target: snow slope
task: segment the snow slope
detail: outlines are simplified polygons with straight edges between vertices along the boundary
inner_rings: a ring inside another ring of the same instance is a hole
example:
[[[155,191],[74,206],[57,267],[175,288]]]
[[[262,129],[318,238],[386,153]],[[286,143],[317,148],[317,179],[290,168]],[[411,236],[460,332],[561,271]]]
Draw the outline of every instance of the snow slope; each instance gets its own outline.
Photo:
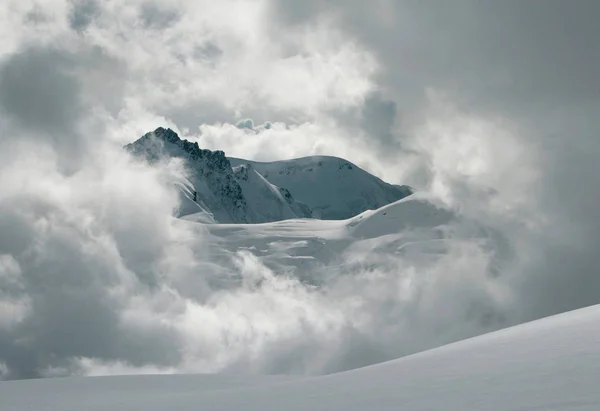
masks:
[[[262,222],[266,222],[299,218],[308,218],[312,217],[311,211],[305,204],[297,202],[286,189],[275,186],[268,181],[261,175],[249,164],[244,164],[233,168],[233,172],[236,179],[242,190],[242,194],[246,200],[251,213],[256,216],[258,221]]]
[[[368,210],[352,218],[344,220],[322,220],[312,219],[279,221],[262,224],[233,224],[199,225],[197,229],[202,232],[207,232],[214,237],[208,244],[212,258],[224,268],[222,275],[230,280],[228,273],[236,272],[235,267],[229,266],[233,260],[232,255],[242,250],[252,254],[274,272],[290,274],[310,284],[321,284],[336,275],[358,273],[364,269],[364,261],[368,260],[381,268],[389,255],[400,256],[408,263],[418,260],[420,268],[435,263],[437,258],[446,254],[454,241],[459,238],[460,233],[447,234],[446,227],[459,221],[459,217],[447,210],[436,207],[424,195],[415,194],[376,210]],[[494,241],[487,232],[477,226],[463,234],[469,238],[480,236],[483,241]],[[392,265],[398,261],[389,261]]]
[[[373,210],[401,199],[411,194],[412,190],[406,186],[397,186],[389,184],[344,159],[326,156],[313,156],[297,159],[264,163],[233,158],[229,158],[232,165],[249,164],[271,183],[289,190],[293,197],[309,206],[316,218],[340,220],[352,217],[366,210]]]
[[[304,218],[312,216],[309,209],[304,205],[295,201],[287,191],[274,186],[252,170],[245,166],[239,167],[234,170],[222,151],[213,151],[200,149],[198,144],[183,140],[171,129],[158,128],[125,147],[129,152],[150,162],[164,161],[173,158],[184,160],[185,176],[175,182],[181,189],[181,206],[175,215],[202,222],[239,223],[257,223],[295,218]]]
[[[600,407],[600,391],[597,386],[600,375],[600,306],[594,306],[503,330],[374,366],[331,375],[311,378],[219,376],[200,375],[75,378],[4,382],[0,383],[0,409],[4,411],[47,410],[78,411],[83,409],[91,411],[226,410],[266,411],[271,410],[326,410],[330,411],[387,410],[419,411],[442,410],[530,411],[535,410],[580,411],[597,411]]]

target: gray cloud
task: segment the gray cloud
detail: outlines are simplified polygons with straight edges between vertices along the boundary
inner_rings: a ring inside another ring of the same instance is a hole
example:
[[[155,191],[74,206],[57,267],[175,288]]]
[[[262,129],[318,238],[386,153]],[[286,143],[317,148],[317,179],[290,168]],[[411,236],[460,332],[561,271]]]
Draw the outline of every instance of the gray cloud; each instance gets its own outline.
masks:
[[[385,67],[378,84],[398,103],[400,111],[411,112],[422,103],[424,87],[432,87],[450,91],[468,107],[518,115],[522,110],[549,109],[553,107],[594,101],[600,94],[595,77],[600,68],[600,54],[594,45],[599,31],[594,17],[600,12],[598,3],[592,0],[580,2],[575,6],[558,0],[554,0],[541,4],[512,1],[503,2],[463,0],[446,4],[433,1],[414,2],[396,1],[381,1],[366,5],[361,2],[295,2],[281,0],[276,2],[278,15],[286,23],[303,23],[321,14],[336,13],[349,33],[368,45]]]
[[[396,118],[396,106],[394,102],[384,100],[378,95],[368,97],[363,106],[363,127],[381,140],[383,144],[392,145],[395,143],[393,134],[395,118]]]
[[[174,10],[160,8],[158,3],[154,1],[147,1],[142,4],[140,12],[141,19],[145,27],[152,29],[157,29],[159,30],[164,29],[176,22],[179,17],[178,13]]]
[[[30,49],[15,55],[6,60],[2,66],[0,74],[0,104],[3,110],[16,121],[18,127],[55,135],[59,139],[64,136],[68,138],[82,114],[82,105],[80,99],[80,86],[76,80],[69,71],[72,67],[72,62],[67,55],[54,50],[40,49]]]
[[[460,1],[452,4],[440,5],[432,2],[400,3],[394,26],[382,31],[369,29],[373,20],[350,18],[351,24],[373,48],[388,67],[384,81],[395,93],[395,97],[405,105],[401,93],[406,90],[411,100],[415,86],[428,86],[451,90],[454,96],[481,110],[484,103],[490,110],[501,110],[515,114],[533,104],[539,106],[571,104],[597,97],[600,90],[593,85],[595,74],[600,68],[600,55],[593,45],[599,31],[592,16],[598,13],[598,3],[591,1],[578,3],[576,7],[560,1],[551,1],[541,5],[532,3]]]
[[[98,14],[100,10],[95,0],[73,0],[70,13],[68,17],[70,27],[79,32],[83,32],[93,21]]]
[[[68,167],[74,166],[85,152],[84,146],[89,140],[89,134],[97,131],[98,125],[90,122],[92,110],[107,110],[116,114],[122,105],[123,77],[123,67],[98,47],[84,47],[73,52],[52,47],[37,47],[27,48],[18,53],[6,56],[0,67],[0,112],[4,113],[14,134],[50,143]]]
[[[526,241],[536,244],[523,259],[529,260],[520,273],[523,283],[521,302],[524,316],[529,319],[599,302],[600,283],[594,263],[600,228],[596,204],[600,199],[600,188],[594,183],[597,173],[596,159],[600,149],[599,130],[595,120],[600,114],[600,90],[596,73],[600,72],[600,53],[595,45],[600,29],[595,19],[600,11],[600,5],[594,1],[572,3],[552,1],[542,3],[461,1],[444,4],[437,2],[375,2],[367,6],[359,2],[304,2],[300,5],[285,0],[276,2],[279,17],[287,24],[302,24],[321,15],[336,14],[347,31],[373,51],[384,68],[378,79],[378,84],[395,104],[406,125],[412,126],[428,119],[426,89],[432,88],[448,94],[464,113],[477,116],[500,118],[517,125],[519,141],[533,148],[533,153],[541,159],[538,182],[527,191],[536,201],[538,215],[543,215],[552,223]],[[470,183],[464,179],[451,188],[472,203],[486,206]],[[513,176],[517,180],[535,160],[532,156],[530,163],[515,164]],[[376,141],[386,141],[389,135],[375,132]],[[395,135],[405,133],[405,128],[396,126]],[[381,107],[377,113],[382,116],[390,107]],[[460,150],[460,140],[456,138],[456,151]],[[421,151],[428,152],[433,147],[421,147]],[[367,100],[365,110],[373,103]]]

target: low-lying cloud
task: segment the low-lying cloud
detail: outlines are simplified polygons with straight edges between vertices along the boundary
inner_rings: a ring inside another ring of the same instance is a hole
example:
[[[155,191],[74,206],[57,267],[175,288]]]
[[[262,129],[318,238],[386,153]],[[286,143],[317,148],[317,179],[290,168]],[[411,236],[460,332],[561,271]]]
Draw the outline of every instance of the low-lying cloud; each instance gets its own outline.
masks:
[[[2,163],[0,184],[1,282],[0,350],[5,379],[80,374],[171,372],[312,373],[334,372],[377,362],[505,325],[510,291],[491,274],[492,244],[458,234],[466,228],[454,224],[447,227],[457,235],[441,256],[404,253],[402,258],[384,250],[350,249],[327,265],[313,268],[312,284],[291,272],[275,272],[260,258],[248,252],[234,250],[226,259],[217,260],[207,246],[216,242],[201,226],[171,218],[178,197],[171,183],[181,170],[176,162],[153,168],[133,161],[116,145],[96,145],[81,168],[68,174],[61,172],[51,150],[39,157],[41,144],[24,141],[14,145],[12,158]]]

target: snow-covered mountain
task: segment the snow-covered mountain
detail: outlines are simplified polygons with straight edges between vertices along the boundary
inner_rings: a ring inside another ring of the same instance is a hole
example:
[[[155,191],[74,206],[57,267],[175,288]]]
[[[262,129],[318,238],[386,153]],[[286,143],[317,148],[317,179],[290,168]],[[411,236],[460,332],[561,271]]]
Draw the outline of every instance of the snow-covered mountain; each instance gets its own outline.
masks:
[[[249,166],[240,166],[233,169],[223,151],[212,151],[199,148],[198,144],[183,140],[171,129],[158,128],[154,131],[146,134],[135,142],[124,147],[133,154],[144,158],[150,162],[154,162],[170,158],[178,158],[184,161],[186,178],[178,182],[181,189],[181,206],[177,213],[181,217],[208,222],[233,223],[258,223],[295,218],[311,218],[310,210],[305,205],[297,203],[287,191],[275,186],[264,179]]]
[[[288,189],[293,197],[306,204],[311,208],[314,217],[329,220],[340,220],[350,218],[364,211],[377,209],[412,194],[412,190],[407,186],[398,186],[389,184],[374,176],[357,166],[341,158],[326,156],[314,156],[297,159],[271,162],[255,162],[234,158],[229,159],[232,165],[249,164],[265,178],[273,184]]]
[[[598,386],[600,351],[600,306],[594,306],[514,327],[381,364],[332,375],[303,378],[270,376],[200,375],[134,376],[91,378],[72,378],[0,382],[0,409],[5,411],[46,410],[76,411],[84,409],[91,411],[168,410],[278,410],[285,404],[285,410],[325,410],[329,411],[398,410],[412,411],[445,410],[527,411],[531,410],[596,411],[600,405],[600,392]]]
[[[266,222],[298,218],[310,218],[312,215],[310,208],[306,205],[295,200],[287,189],[272,184],[268,181],[249,164],[243,164],[233,168],[234,175],[238,183],[242,189],[242,193],[247,202],[256,216],[261,220]]]
[[[172,158],[178,158],[184,161],[186,177],[176,183],[181,187],[181,205],[177,215],[186,219],[212,223],[260,223],[299,218],[344,219],[349,218],[369,209],[376,209],[405,197],[413,192],[409,187],[390,185],[345,160],[333,157],[312,157],[269,163],[261,163],[238,159],[228,159],[224,152],[201,149],[197,144],[182,139],[171,129],[159,128],[146,134],[135,142],[126,146],[128,151],[151,162]]]

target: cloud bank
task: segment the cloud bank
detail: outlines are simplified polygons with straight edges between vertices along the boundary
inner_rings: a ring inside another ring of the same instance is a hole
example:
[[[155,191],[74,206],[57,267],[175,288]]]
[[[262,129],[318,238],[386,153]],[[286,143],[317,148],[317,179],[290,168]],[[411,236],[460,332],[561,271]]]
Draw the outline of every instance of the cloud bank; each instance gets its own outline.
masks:
[[[595,76],[600,60],[592,41],[600,35],[593,19],[595,2],[548,2],[543,6],[459,2],[449,6],[381,0],[368,7],[361,2],[218,1],[122,1],[10,0],[0,11],[0,195],[0,378],[164,372],[327,373],[369,364],[526,320],[600,302],[600,286],[596,257],[599,231],[597,174],[599,97]],[[203,147],[223,150],[229,155],[267,161],[321,153],[344,157],[391,182],[414,185],[460,218],[447,228],[454,240],[441,257],[428,259],[355,250],[342,274],[336,265],[322,267],[312,275],[324,281],[315,289],[289,273],[275,272],[257,256],[234,252],[223,265],[210,251],[216,240],[199,226],[181,223],[170,216],[178,197],[168,182],[183,171],[176,161],[155,169],[131,161],[120,147],[157,126],[171,126]],[[460,234],[471,229],[466,220],[485,226],[494,234],[487,243]]]

